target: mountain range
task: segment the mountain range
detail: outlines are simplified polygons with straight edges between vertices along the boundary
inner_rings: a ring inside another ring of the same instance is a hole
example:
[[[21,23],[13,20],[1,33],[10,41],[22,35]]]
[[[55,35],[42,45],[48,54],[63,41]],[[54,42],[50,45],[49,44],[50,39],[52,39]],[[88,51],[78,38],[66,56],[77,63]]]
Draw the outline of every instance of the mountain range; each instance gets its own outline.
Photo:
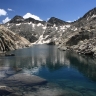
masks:
[[[79,54],[94,55],[95,57],[96,53],[96,8],[92,8],[94,9],[89,10],[86,14],[77,20],[73,22],[67,22],[59,19],[55,17],[51,17],[48,21],[39,21],[32,18],[29,18],[25,19],[21,16],[17,15],[14,17],[8,22],[2,25],[4,26],[10,30],[14,32],[15,32],[15,34],[19,35],[25,38],[31,42],[33,44],[52,44],[57,45],[59,49],[64,50],[72,50],[79,53]]]

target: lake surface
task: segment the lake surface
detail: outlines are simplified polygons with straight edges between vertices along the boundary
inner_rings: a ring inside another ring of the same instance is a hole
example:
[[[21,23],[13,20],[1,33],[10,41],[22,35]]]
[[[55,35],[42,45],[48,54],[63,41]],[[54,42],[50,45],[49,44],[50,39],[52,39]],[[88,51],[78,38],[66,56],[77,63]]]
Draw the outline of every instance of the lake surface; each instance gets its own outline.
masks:
[[[17,73],[17,72],[18,69],[22,69],[23,70],[19,71],[18,72],[22,73],[26,73],[39,76],[43,78],[47,79],[48,83],[47,85],[43,86],[38,89],[34,91],[32,89],[30,90],[25,91],[26,89],[19,87],[22,89],[22,91],[19,92],[25,92],[26,96],[44,96],[42,95],[49,96],[96,96],[96,60],[90,57],[82,56],[72,52],[62,51],[59,50],[55,47],[57,46],[41,45],[35,45],[29,48],[21,49],[9,52],[9,53],[13,53],[16,55],[12,57],[11,56],[7,57],[0,57],[0,79],[7,78],[7,77]]]

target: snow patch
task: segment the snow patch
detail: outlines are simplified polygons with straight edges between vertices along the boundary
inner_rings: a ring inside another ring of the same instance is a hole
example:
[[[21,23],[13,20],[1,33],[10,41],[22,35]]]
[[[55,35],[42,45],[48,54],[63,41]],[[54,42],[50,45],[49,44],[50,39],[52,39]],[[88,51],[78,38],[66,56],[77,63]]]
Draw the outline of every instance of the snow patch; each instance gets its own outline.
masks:
[[[36,44],[43,44],[43,36],[42,34],[36,42]]]
[[[7,27],[8,26],[11,24],[7,23]]]
[[[51,40],[49,39],[45,41],[43,41],[43,44],[47,44],[50,43]]]
[[[53,27],[56,27],[56,24],[54,24]]]
[[[78,29],[76,28],[73,30],[76,31]]]
[[[22,24],[20,23],[18,24],[16,24],[16,26],[20,26]]]
[[[41,28],[45,29],[48,27],[45,26]]]
[[[62,30],[66,28],[66,26],[60,26],[61,31]]]
[[[35,24],[33,23],[32,22],[32,27],[35,28]]]
[[[64,25],[68,28],[72,25]]]
[[[70,25],[63,25],[65,26],[60,26],[60,29],[63,30],[64,30],[70,27]]]
[[[40,23],[37,24],[38,27],[43,25]]]
[[[89,17],[86,19],[89,20]]]
[[[96,17],[96,15],[92,14],[94,15],[90,18],[92,18]]]
[[[56,30],[58,30],[58,27],[55,27]]]

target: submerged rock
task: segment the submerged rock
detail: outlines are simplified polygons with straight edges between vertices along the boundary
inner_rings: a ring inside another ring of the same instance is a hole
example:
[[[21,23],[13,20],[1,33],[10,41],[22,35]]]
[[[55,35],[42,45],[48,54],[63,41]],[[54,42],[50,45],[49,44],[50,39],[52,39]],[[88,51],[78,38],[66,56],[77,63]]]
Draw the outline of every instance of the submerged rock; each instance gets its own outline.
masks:
[[[15,54],[5,54],[5,56],[15,56]]]
[[[10,86],[10,85],[13,86],[18,85],[16,86],[26,85],[30,86],[39,85],[46,84],[47,82],[48,81],[44,79],[37,76],[24,73],[18,73],[20,74],[13,75],[9,77],[6,79],[6,83]]]
[[[4,86],[0,86],[0,96],[3,96],[8,95],[14,92],[10,87]]]
[[[21,94],[17,93],[13,93],[8,96],[24,96]]]

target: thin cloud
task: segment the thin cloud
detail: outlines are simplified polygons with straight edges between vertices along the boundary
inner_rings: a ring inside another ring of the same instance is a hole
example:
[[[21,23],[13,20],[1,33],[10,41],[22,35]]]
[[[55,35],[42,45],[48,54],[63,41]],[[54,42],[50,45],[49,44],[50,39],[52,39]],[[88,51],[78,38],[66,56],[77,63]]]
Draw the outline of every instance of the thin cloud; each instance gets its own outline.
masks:
[[[1,21],[4,23],[5,23],[11,20],[9,17],[7,17],[3,20]]]
[[[10,8],[6,9],[9,11],[14,11]]]
[[[4,9],[0,9],[0,16],[6,16],[7,14],[7,13]]]
[[[73,21],[66,21],[70,23],[71,22]]]
[[[78,15],[78,20],[80,18]]]
[[[47,18],[47,22],[49,19],[51,18]]]
[[[39,19],[41,18],[37,16],[30,13],[26,13],[23,17],[25,19],[30,17],[35,19],[36,20],[42,21],[42,19]]]

